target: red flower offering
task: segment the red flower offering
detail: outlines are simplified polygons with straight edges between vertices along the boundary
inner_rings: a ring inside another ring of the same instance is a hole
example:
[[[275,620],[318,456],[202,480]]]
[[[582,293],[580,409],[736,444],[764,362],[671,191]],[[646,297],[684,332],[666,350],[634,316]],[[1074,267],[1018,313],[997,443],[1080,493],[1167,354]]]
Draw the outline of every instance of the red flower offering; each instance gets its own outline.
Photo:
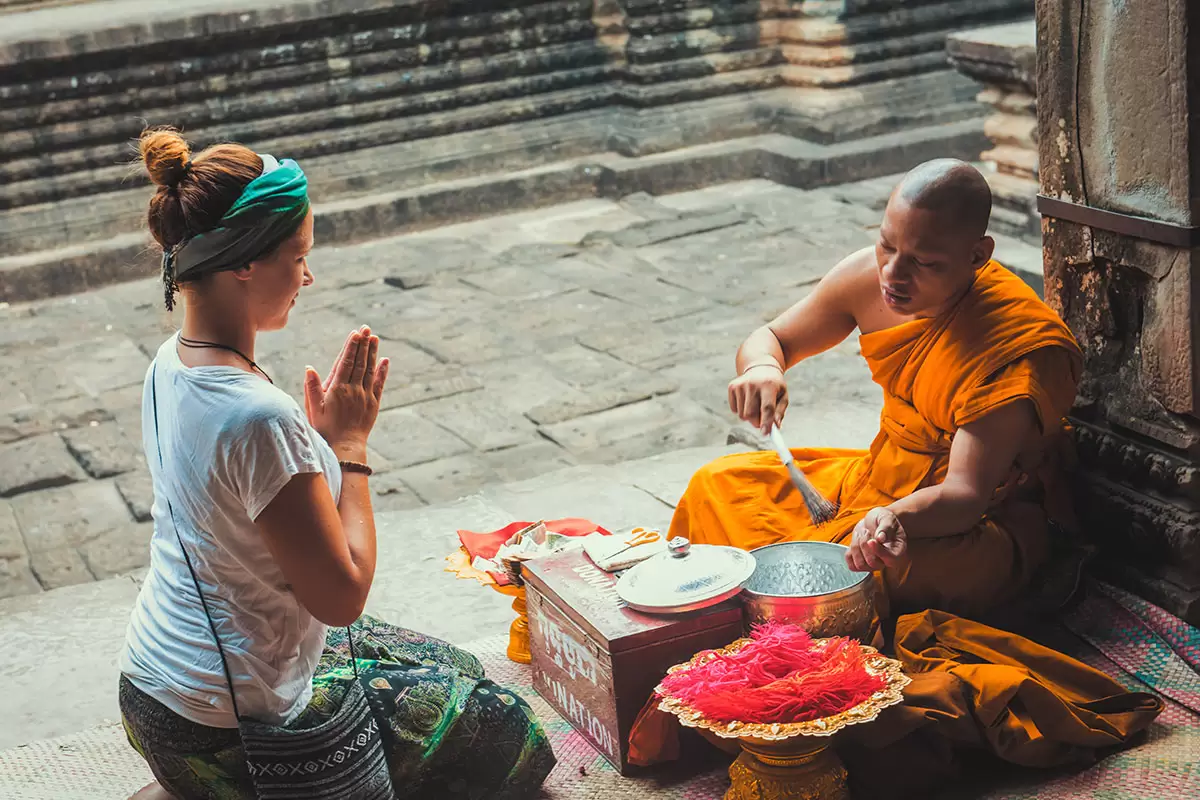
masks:
[[[749,642],[734,653],[717,656],[697,666],[672,673],[665,678],[659,688],[659,693],[684,703],[711,721],[754,723],[795,723],[830,717],[854,707],[887,686],[886,677],[867,672],[863,647],[856,640],[839,637],[815,641],[799,626],[772,621],[753,629]]]

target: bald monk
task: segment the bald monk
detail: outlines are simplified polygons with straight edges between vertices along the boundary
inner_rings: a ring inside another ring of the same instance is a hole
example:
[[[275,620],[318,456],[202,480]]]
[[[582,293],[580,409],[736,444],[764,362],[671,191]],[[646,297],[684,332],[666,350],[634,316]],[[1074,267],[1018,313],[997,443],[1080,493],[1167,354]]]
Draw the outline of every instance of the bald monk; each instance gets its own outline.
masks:
[[[876,244],[839,262],[808,296],[748,338],[737,352],[738,377],[728,386],[731,409],[764,432],[782,421],[787,408],[786,370],[858,333],[862,353],[885,396],[880,431],[868,450],[796,450],[793,457],[818,490],[841,508],[833,521],[815,526],[775,452],[733,454],[717,460],[697,472],[677,507],[669,532],[692,540],[751,549],[780,541],[821,540],[847,544],[851,569],[880,572],[893,634],[885,644],[913,679],[903,704],[838,740],[854,782],[864,798],[919,796],[955,773],[960,747],[991,753],[1015,764],[1047,766],[1071,763],[1124,743],[1153,720],[1163,706],[1154,696],[1128,692],[1110,678],[1070,657],[976,620],[1022,596],[1050,553],[1052,520],[1069,526],[1069,506],[1059,489],[1057,453],[1081,373],[1081,351],[1064,323],[1025,283],[991,259],[995,243],[987,234],[991,193],[980,172],[960,161],[936,159],[906,174],[889,199]],[[645,766],[677,757],[679,724],[651,698],[631,732],[630,761]]]
[[[858,332],[861,351],[885,397],[880,431],[868,451],[796,450],[793,456],[818,490],[841,508],[834,521],[815,527],[774,452],[735,454],[717,460],[697,472],[677,508],[670,532],[698,542],[753,548],[781,541],[817,539],[850,545],[847,561],[854,570],[882,570],[895,611],[937,609],[968,615],[983,614],[1019,594],[1048,555],[1048,512],[1043,497],[1055,488],[1052,457],[1080,377],[1082,355],[1067,326],[1024,282],[991,259],[995,241],[986,234],[992,200],[986,179],[970,165],[950,159],[923,164],[905,176],[889,200],[875,247],[858,251],[837,264],[809,295],[746,340],[737,353],[738,376],[728,387],[730,409],[765,433],[784,418],[788,400],[785,372]]]

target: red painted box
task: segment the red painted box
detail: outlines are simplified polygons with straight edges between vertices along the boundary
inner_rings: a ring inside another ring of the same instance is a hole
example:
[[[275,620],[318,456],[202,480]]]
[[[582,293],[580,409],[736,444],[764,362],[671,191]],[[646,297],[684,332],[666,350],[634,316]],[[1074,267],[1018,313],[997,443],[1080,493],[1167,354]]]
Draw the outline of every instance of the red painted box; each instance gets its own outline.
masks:
[[[698,651],[726,646],[743,635],[743,611],[737,598],[703,610],[677,615],[650,615],[628,609],[615,591],[616,577],[597,568],[581,549],[528,561],[522,566],[526,586],[534,688],[624,775],[629,773],[628,738],[634,720],[669,667],[688,660]]]

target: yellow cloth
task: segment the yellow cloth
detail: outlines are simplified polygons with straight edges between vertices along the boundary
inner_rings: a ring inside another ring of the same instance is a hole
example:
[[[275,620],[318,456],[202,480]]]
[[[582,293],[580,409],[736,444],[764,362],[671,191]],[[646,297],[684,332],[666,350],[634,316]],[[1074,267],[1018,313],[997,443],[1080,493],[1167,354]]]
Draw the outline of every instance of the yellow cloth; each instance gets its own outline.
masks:
[[[911,567],[902,574],[884,574],[895,612],[936,608],[972,616],[992,608],[1019,593],[1048,555],[1047,498],[1060,504],[1055,469],[1064,431],[1063,419],[1073,402],[1082,364],[1082,354],[1065,324],[1023,281],[993,261],[980,271],[970,292],[953,310],[938,318],[917,320],[860,337],[862,352],[884,394],[881,429],[868,451],[794,449],[795,460],[817,489],[841,507],[835,520],[814,527],[775,452],[739,453],[718,459],[696,472],[677,507],[669,533],[701,543],[724,544],[750,549],[777,542],[813,539],[846,543],[856,523],[873,507],[884,506],[945,478],[953,431],[1004,405],[1028,398],[1037,410],[1042,431],[1027,443],[1007,483],[998,488],[990,511],[980,524],[958,535],[934,539],[910,538]]]
[[[967,532],[940,538],[909,538],[912,565],[898,575],[883,571],[890,609],[897,618],[894,653],[914,681],[906,692],[906,702],[849,738],[867,746],[860,762],[847,753],[851,776],[870,789],[863,796],[886,797],[927,790],[961,745],[985,749],[1012,763],[1045,766],[1065,763],[1107,746],[1122,744],[1152,721],[1162,706],[1153,696],[1126,692],[1115,681],[1075,660],[1016,635],[951,615],[984,615],[1023,591],[1049,552],[1048,517],[1070,525],[1069,500],[1058,484],[1066,415],[1073,401],[1082,366],[1081,352],[1066,326],[1021,280],[992,261],[980,271],[970,292],[949,314],[861,336],[862,352],[885,395],[880,431],[868,451],[795,450],[795,459],[819,490],[842,507],[833,522],[814,528],[775,452],[738,454],[716,460],[696,473],[678,506],[669,532],[698,542],[733,545],[749,549],[781,541],[815,539],[844,543],[864,513],[945,479],[954,430],[1006,404],[1028,398],[1037,410],[1041,430],[1027,442],[984,519]],[[631,732],[630,761],[645,765],[673,759],[678,751],[678,724],[649,701]]]

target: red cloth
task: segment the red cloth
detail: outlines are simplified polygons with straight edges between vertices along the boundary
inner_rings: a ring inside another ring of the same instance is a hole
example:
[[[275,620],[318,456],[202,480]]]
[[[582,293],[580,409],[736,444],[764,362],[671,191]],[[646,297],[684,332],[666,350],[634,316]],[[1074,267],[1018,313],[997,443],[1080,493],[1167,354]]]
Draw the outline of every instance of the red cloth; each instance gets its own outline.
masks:
[[[493,532],[476,532],[458,529],[459,540],[473,562],[476,557],[488,559],[494,558],[501,546],[517,532],[535,523],[532,522],[517,521]],[[548,531],[567,536],[585,536],[594,532],[604,535],[611,535],[609,531],[591,521],[581,518],[566,518],[555,520],[548,520],[544,522]],[[509,582],[504,573],[490,573],[501,586]]]

